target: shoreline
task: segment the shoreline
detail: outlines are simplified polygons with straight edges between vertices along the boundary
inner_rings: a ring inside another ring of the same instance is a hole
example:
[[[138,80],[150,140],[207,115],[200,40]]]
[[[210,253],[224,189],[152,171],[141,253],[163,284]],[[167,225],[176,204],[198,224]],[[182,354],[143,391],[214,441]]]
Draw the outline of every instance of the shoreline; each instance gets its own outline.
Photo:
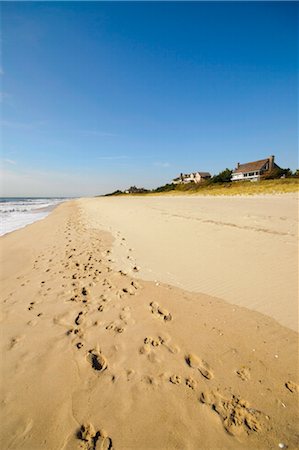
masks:
[[[98,441],[116,449],[157,449],[170,450],[174,448],[207,449],[271,449],[283,443],[291,449],[298,445],[296,430],[298,386],[296,360],[298,346],[296,333],[280,325],[270,318],[204,294],[187,292],[170,285],[138,280],[113,268],[111,251],[114,239],[109,232],[94,228],[92,213],[84,210],[83,204],[90,204],[89,200],[76,200],[60,205],[43,220],[4,236],[0,240],[2,262],[7,262],[1,274],[3,288],[1,318],[2,333],[1,352],[3,356],[2,385],[2,427],[0,437],[3,447],[28,450],[55,449],[75,450],[85,448],[97,437]]]
[[[23,223],[16,228],[9,231],[3,232],[0,236],[1,237],[19,230],[31,225],[36,222],[44,219],[58,206],[62,203],[63,203],[70,200],[67,199],[60,202],[59,203],[46,206],[41,206],[43,207],[33,209],[26,212],[27,215],[32,215],[32,221],[26,222],[28,223]],[[44,216],[33,219],[35,215],[41,215],[39,214],[44,214],[42,215]],[[25,212],[23,210],[20,215],[20,218],[23,219],[25,218],[21,214]],[[36,199],[44,199],[39,197]],[[21,197],[20,200],[24,200]],[[32,199],[34,198],[30,198],[30,200]],[[49,200],[47,199],[45,198],[45,200]]]

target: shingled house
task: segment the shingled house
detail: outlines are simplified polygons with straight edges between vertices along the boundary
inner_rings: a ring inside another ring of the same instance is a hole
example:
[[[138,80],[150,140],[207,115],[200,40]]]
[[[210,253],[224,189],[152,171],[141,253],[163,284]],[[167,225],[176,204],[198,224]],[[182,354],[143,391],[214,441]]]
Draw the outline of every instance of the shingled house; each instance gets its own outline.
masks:
[[[173,185],[174,184],[179,184],[196,183],[200,183],[210,178],[211,178],[211,174],[207,172],[193,172],[195,173],[185,174],[181,173],[180,176],[172,180]]]
[[[275,168],[280,168],[274,161],[274,155],[273,155],[265,159],[246,163],[242,164],[238,163],[236,169],[233,171],[231,181],[243,181],[247,180],[252,181],[259,181],[262,176],[265,175]]]

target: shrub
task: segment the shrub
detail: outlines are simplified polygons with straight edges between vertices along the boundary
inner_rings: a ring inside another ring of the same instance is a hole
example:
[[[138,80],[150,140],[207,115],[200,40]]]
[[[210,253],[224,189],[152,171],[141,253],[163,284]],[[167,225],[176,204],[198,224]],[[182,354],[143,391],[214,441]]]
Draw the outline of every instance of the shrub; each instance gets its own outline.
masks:
[[[290,177],[292,176],[292,172],[289,168],[285,169],[279,168],[275,168],[273,169],[263,177],[265,180],[281,178],[282,177]]]
[[[120,195],[124,193],[120,190],[117,190],[111,193],[106,194],[103,196],[109,196]]]
[[[215,175],[207,182],[210,183],[223,183],[230,182],[231,180],[232,172],[233,171],[227,168],[225,170],[221,172],[217,175]]]
[[[174,190],[175,190],[175,185],[173,184],[168,184],[159,187],[155,189],[154,188],[152,192],[168,192]]]
[[[132,194],[145,193],[150,192],[146,189],[141,187],[142,188],[139,188],[135,186],[131,186],[128,190],[128,193]]]

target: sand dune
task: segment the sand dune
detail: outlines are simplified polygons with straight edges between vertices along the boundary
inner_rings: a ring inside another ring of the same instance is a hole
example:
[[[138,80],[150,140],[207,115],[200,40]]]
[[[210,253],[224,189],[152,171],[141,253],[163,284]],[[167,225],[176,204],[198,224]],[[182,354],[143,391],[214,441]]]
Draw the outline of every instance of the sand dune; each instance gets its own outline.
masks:
[[[1,238],[1,334],[1,448],[34,450],[46,449],[85,450],[104,449],[250,449],[297,448],[299,444],[297,422],[298,378],[296,363],[297,347],[297,334],[271,318],[202,293],[191,292],[166,284],[137,279],[140,262],[132,256],[125,233],[120,232],[114,245],[121,248],[129,262],[132,275],[114,266],[113,236],[102,229],[108,221],[108,213],[117,205],[120,214],[132,217],[132,235],[138,226],[128,202],[125,207],[106,199],[72,201],[60,206],[45,220]],[[152,221],[147,223],[150,243],[156,218],[153,212]],[[177,252],[181,250],[177,233]],[[150,220],[141,209],[145,221]],[[267,239],[269,233],[263,233],[263,239]]]

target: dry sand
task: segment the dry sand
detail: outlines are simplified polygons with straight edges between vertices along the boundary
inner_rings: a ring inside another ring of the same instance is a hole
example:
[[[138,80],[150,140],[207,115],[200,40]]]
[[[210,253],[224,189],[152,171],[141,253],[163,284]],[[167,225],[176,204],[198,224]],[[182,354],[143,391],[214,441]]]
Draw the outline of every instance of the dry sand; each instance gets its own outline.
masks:
[[[130,214],[130,203],[123,207],[120,199],[96,199],[70,202],[58,207],[48,218],[1,238],[1,414],[0,447],[4,449],[99,450],[148,449],[252,449],[299,448],[298,407],[297,333],[265,315],[205,294],[186,291],[170,285],[132,278],[130,274],[115,269],[111,254],[113,240],[110,234],[102,230],[102,222],[108,224],[108,209],[120,208],[118,213],[125,223]],[[193,270],[181,247],[181,241],[192,232],[192,222],[184,220],[185,234],[177,236],[177,255]],[[137,214],[147,228],[150,243],[155,219],[148,221],[145,206],[140,212],[131,214],[133,228]],[[120,232],[113,248],[124,247],[131,265],[136,264],[125,239],[130,239]],[[267,252],[270,233],[248,230],[247,241],[250,245],[250,234],[264,243],[263,252]],[[230,239],[230,233],[241,233],[238,227],[226,225],[217,233]],[[282,223],[281,233],[275,242],[285,238],[285,247],[291,246]],[[157,251],[162,239],[155,228],[157,240],[151,250]],[[169,235],[177,219],[168,215]],[[199,222],[199,233],[212,224]],[[217,253],[212,260],[206,255],[207,263],[217,264]],[[219,273],[215,269],[214,282],[220,286]],[[246,225],[256,227],[253,219],[249,218]],[[287,209],[280,216],[288,218],[291,211]],[[177,209],[180,216],[184,207],[182,201]],[[290,255],[288,268],[291,273],[293,260]],[[267,278],[265,293],[272,287]],[[138,210],[143,200],[133,206]],[[240,241],[236,236],[235,252]],[[247,273],[241,272],[245,284]],[[131,235],[139,234],[138,226]],[[207,243],[214,243],[207,234]],[[158,272],[163,272],[163,260]],[[260,253],[254,261],[259,264]],[[215,240],[218,228],[215,224]]]
[[[116,268],[131,272],[135,264],[141,267],[137,277],[147,280],[158,280],[190,291],[203,293],[221,298],[233,304],[250,308],[273,317],[283,325],[298,331],[298,194],[246,197],[202,197],[198,196],[122,197],[91,199],[82,203],[82,210],[91,218],[90,225],[111,232],[115,239],[112,255]]]

